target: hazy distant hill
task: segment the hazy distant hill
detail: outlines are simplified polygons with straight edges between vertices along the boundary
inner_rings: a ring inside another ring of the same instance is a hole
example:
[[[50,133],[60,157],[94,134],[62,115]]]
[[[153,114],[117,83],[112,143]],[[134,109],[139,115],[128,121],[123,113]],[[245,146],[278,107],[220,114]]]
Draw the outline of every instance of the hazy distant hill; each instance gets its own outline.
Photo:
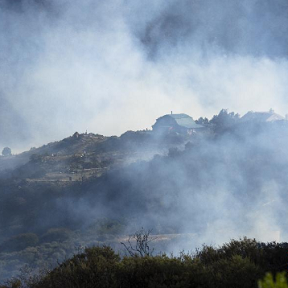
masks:
[[[76,132],[71,136],[59,141],[53,142],[38,148],[31,148],[30,150],[17,155],[6,157],[0,157],[0,170],[5,177],[12,176],[10,177],[25,179],[58,180],[82,180],[82,176],[87,177],[100,174],[110,168],[116,166],[129,164],[139,160],[147,160],[152,158],[155,154],[167,152],[169,148],[185,144],[191,137],[176,134],[166,135],[160,135],[147,131],[129,131],[118,137],[114,136],[108,137],[99,134],[87,133],[80,134]],[[79,174],[75,178],[75,173]]]

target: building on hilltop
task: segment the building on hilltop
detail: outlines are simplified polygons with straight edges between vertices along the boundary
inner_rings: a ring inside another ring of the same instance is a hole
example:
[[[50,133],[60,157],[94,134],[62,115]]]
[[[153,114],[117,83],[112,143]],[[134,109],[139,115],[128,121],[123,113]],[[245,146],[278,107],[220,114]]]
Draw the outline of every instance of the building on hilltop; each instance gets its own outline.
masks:
[[[167,133],[176,132],[182,134],[192,134],[205,128],[204,126],[195,123],[195,122],[192,117],[186,114],[172,114],[172,111],[171,114],[168,114],[161,117],[157,119],[155,124],[152,127],[154,132],[161,133]]]
[[[286,119],[280,115],[275,113],[273,109],[271,109],[267,112],[258,112],[250,111],[241,117],[241,122],[253,121],[254,122],[269,122],[282,121]]]

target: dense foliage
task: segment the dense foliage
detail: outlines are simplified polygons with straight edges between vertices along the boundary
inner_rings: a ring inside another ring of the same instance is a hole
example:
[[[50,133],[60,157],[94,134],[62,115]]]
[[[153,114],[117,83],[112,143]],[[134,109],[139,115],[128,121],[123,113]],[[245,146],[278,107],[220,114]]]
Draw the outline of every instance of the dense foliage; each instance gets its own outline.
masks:
[[[258,279],[262,279],[267,271],[279,272],[287,269],[288,257],[288,243],[278,244],[274,243],[264,244],[245,238],[239,241],[233,240],[219,248],[205,246],[194,255],[182,253],[178,257],[163,255],[141,257],[137,256],[122,257],[107,246],[86,248],[83,253],[78,254],[67,260],[54,269],[35,276],[28,276],[13,280],[7,285],[1,287],[28,287],[32,288],[65,287],[83,287],[87,288],[91,287],[172,287],[239,288],[256,288]],[[263,288],[274,287],[267,284],[271,276],[267,276],[261,284]]]
[[[258,284],[259,288],[288,288],[287,279],[286,273],[284,272],[280,273],[277,273],[275,281],[274,282],[273,276],[271,273],[267,273],[267,274],[263,280],[259,280]]]

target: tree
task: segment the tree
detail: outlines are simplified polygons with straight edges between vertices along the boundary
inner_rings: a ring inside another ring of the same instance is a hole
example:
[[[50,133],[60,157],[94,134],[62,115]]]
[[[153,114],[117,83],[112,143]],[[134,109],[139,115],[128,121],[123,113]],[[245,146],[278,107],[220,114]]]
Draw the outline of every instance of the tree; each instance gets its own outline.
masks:
[[[2,151],[2,155],[5,156],[11,156],[12,154],[11,149],[9,147],[5,147]]]
[[[212,119],[208,122],[214,126],[215,133],[216,132],[222,132],[236,124],[237,124],[240,118],[240,115],[233,112],[230,113],[229,114],[227,109],[222,109],[219,113],[218,115],[214,115]]]
[[[131,257],[139,257],[152,256],[154,249],[150,249],[149,243],[157,239],[157,237],[151,237],[150,233],[151,234],[152,230],[145,231],[142,227],[142,229],[131,236],[130,235],[128,241],[128,245],[122,242],[121,243],[125,248],[127,250]]]
[[[209,123],[209,122],[208,118],[204,117],[206,118],[201,117],[197,120],[195,120],[196,125],[197,124],[204,125],[208,125]]]

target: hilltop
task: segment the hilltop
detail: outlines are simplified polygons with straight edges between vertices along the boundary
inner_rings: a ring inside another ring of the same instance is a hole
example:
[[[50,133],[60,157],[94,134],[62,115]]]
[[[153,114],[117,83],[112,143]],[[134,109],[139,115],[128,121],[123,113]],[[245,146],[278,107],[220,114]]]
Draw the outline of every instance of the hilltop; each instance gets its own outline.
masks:
[[[76,132],[71,136],[59,141],[49,143],[38,148],[33,148],[18,155],[7,157],[0,157],[0,172],[4,173],[5,177],[9,175],[14,178],[28,179],[32,181],[81,181],[92,176],[99,176],[109,169],[127,165],[137,161],[147,160],[152,159],[155,154],[162,154],[170,148],[175,146],[184,145],[191,137],[175,134],[166,135],[160,137],[151,131],[128,131],[119,137],[115,136],[107,137],[102,135],[90,133],[81,133]]]
[[[128,165],[137,161],[150,160],[156,155],[162,155],[167,154],[170,148],[182,147],[189,142],[196,142],[200,139],[210,139],[224,133],[250,133],[252,129],[261,130],[263,125],[269,126],[285,127],[287,122],[285,118],[275,113],[272,109],[267,112],[249,112],[240,118],[239,114],[231,113],[224,109],[222,109],[219,114],[214,116],[211,120],[201,117],[195,121],[189,116],[185,114],[168,114],[158,118],[153,126],[153,130],[133,131],[127,131],[119,137],[115,136],[109,137],[97,134],[89,133],[80,133],[76,132],[72,135],[59,141],[52,142],[37,148],[33,147],[29,150],[18,155],[14,155],[7,157],[0,157],[0,177],[10,177],[24,179],[28,179],[31,181],[82,181],[93,176],[97,177],[101,175],[106,171],[115,168]]]

